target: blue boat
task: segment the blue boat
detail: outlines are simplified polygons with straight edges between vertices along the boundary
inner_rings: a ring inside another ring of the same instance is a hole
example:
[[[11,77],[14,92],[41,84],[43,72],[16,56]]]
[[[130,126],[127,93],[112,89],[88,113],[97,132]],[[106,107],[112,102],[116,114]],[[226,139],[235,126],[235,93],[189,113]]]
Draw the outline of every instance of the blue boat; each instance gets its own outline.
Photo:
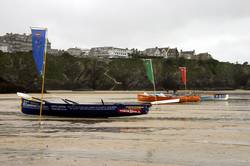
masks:
[[[147,114],[151,105],[150,103],[105,103],[103,102],[99,104],[80,104],[70,100],[66,99],[61,99],[65,102],[63,103],[56,103],[43,100],[42,113],[42,115],[52,116],[67,117],[77,117],[81,118],[90,117],[103,117],[105,118],[110,117],[114,117],[131,116]],[[21,96],[21,111],[25,114],[36,115],[40,115],[40,108],[41,100],[33,97],[29,98]],[[20,96],[20,93],[17,95]]]

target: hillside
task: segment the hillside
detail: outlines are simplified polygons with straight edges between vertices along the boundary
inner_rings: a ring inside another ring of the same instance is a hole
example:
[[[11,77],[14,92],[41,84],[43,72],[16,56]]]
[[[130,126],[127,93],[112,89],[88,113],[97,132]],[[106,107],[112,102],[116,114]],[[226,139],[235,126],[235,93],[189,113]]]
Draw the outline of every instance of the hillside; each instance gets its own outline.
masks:
[[[152,84],[147,79],[142,60],[138,58],[126,59],[115,59],[79,58],[73,57],[67,54],[63,54],[62,56],[52,56],[48,55],[47,62],[45,86],[47,90],[55,90],[59,89],[70,90],[153,90]],[[184,87],[179,84],[180,76],[178,69],[179,66],[186,66],[187,68],[188,89],[201,90],[232,89],[250,89],[250,65],[244,65],[227,63],[214,60],[200,61],[196,60],[174,59],[153,59],[153,66],[155,74],[156,84],[157,90],[183,89]],[[41,78],[38,76],[31,53],[14,53],[12,54],[0,52],[0,92],[4,93],[20,91],[31,92],[40,92]]]

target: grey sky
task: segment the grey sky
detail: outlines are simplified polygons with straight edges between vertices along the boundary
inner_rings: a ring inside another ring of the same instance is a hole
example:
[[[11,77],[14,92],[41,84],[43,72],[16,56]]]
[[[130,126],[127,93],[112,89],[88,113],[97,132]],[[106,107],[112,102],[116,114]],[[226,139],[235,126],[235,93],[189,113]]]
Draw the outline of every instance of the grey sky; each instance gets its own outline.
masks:
[[[72,47],[89,48],[99,46],[112,46],[126,48],[137,48],[142,50],[149,47],[165,47],[170,46],[185,50],[196,50],[196,52],[208,52],[213,55],[216,59],[223,61],[238,62],[242,63],[246,61],[250,62],[250,55],[249,51],[250,41],[250,0],[155,0],[1,0],[0,21],[1,19],[0,36],[8,32],[21,33],[30,33],[29,26],[40,26],[48,28],[48,35],[53,48],[65,49]]]

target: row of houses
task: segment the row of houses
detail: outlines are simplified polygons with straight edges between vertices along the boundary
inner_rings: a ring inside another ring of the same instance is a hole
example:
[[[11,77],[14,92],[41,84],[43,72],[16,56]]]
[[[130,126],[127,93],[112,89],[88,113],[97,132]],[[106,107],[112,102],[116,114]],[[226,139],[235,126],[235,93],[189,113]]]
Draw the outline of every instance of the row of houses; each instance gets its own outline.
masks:
[[[129,53],[133,53],[131,52],[133,51],[126,49],[111,47],[97,47],[89,49],[81,49],[76,47],[74,48],[68,48],[66,52],[73,56],[78,57],[95,57],[112,58],[127,58],[129,57]]]
[[[177,48],[172,48],[168,47],[162,48],[154,47],[156,48],[148,48],[143,51],[139,51],[136,49],[127,49],[111,47],[96,47],[94,48],[88,49],[72,48],[68,49],[67,52],[72,55],[78,57],[92,57],[113,58],[129,58],[137,55],[140,57],[148,57],[169,58],[181,58],[188,59],[205,60],[212,59],[212,56],[208,53],[202,53],[196,54],[195,50],[190,51],[186,51],[180,50],[180,53]]]
[[[83,49],[75,47],[76,48],[70,48],[65,51],[51,48],[51,44],[48,39],[47,44],[47,50],[48,54],[59,56],[66,52],[73,56],[78,57],[91,57],[114,58],[127,58],[132,57],[138,54],[143,57],[148,57],[171,58],[177,58],[181,57],[187,59],[198,59],[205,60],[213,58],[210,54],[205,53],[195,54],[195,50],[189,51],[178,50],[177,48],[164,47],[160,48],[156,47],[152,48],[148,48],[143,51],[139,51],[136,49],[121,48],[111,47],[96,47],[89,49]],[[0,50],[3,52],[28,52],[32,50],[32,37],[30,33],[29,35],[23,34],[18,34],[8,33],[5,35],[0,37]]]
[[[156,57],[169,58],[179,58],[190,59],[194,59],[205,60],[212,59],[212,56],[208,53],[200,53],[196,54],[195,50],[190,51],[186,51],[180,50],[179,52],[177,48],[164,47],[162,48],[154,47],[156,48],[149,48],[142,51],[141,55],[146,56]]]

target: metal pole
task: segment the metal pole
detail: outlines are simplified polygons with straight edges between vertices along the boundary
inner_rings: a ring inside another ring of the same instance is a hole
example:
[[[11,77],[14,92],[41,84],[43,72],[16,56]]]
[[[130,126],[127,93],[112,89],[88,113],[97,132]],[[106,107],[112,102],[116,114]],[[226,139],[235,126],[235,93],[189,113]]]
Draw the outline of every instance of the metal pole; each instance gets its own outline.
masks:
[[[150,59],[151,64],[150,62],[151,66],[151,70],[153,74],[153,84],[155,97],[155,101],[157,101],[156,90],[155,83],[154,72],[152,63],[152,59]]]

